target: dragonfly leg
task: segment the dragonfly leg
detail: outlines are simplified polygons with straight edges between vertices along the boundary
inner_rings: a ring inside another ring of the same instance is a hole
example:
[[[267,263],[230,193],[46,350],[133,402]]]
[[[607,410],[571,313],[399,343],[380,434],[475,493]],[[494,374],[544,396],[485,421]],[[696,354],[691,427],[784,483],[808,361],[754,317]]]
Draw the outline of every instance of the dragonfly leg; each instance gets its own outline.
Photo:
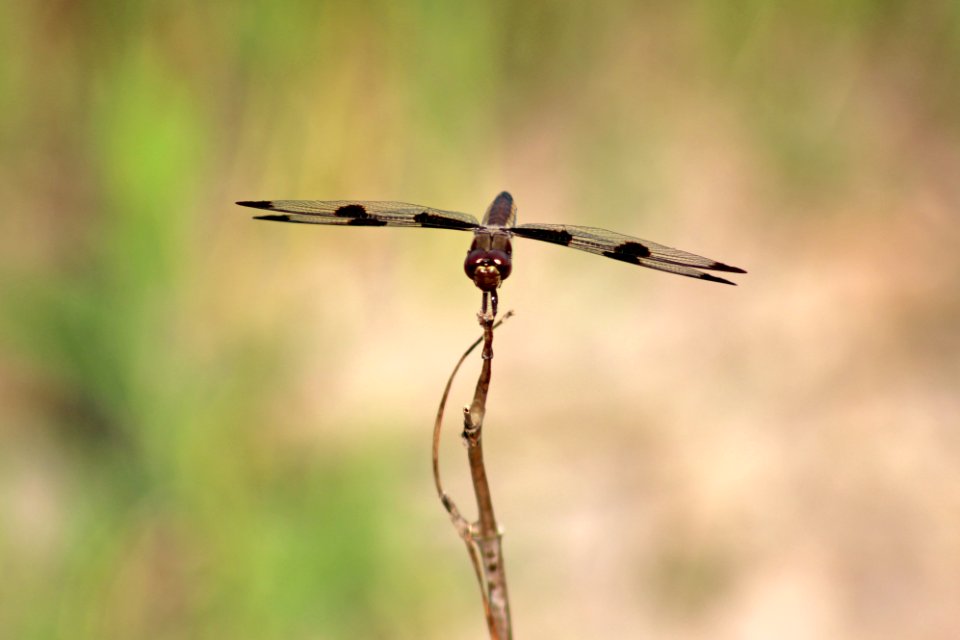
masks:
[[[478,320],[481,325],[487,320],[489,319],[488,307],[489,293],[486,291],[482,291],[482,303],[480,312],[477,314]]]
[[[477,315],[479,322],[482,325],[492,322],[496,316],[498,299],[496,291],[483,291],[482,296],[482,303],[481,310]]]

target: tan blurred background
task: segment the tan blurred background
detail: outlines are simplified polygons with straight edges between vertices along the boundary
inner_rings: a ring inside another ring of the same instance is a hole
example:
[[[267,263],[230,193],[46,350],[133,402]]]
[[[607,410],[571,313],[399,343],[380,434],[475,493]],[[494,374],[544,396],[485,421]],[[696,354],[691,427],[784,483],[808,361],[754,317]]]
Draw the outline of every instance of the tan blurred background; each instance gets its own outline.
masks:
[[[480,638],[485,634],[476,585],[461,545],[434,496],[428,468],[431,420],[449,369],[475,335],[479,293],[461,273],[468,233],[313,227],[254,223],[235,200],[285,198],[401,200],[480,215],[498,190],[514,193],[522,220],[604,226],[746,267],[737,289],[669,276],[534,242],[516,242],[514,274],[501,290],[501,306],[518,314],[499,331],[486,434],[489,469],[505,543],[517,638],[882,639],[960,637],[960,257],[960,5],[951,1],[564,3],[262,2],[10,2],[1,8],[0,341],[0,638]],[[451,491],[472,512],[457,419],[479,365],[473,359],[454,390],[442,465]]]

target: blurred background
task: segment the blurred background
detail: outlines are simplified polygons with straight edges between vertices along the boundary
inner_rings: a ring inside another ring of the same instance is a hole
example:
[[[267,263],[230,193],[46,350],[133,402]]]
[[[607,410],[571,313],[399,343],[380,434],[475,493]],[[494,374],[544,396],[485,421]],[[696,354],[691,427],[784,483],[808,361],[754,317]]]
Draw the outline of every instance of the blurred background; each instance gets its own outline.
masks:
[[[501,306],[518,314],[499,330],[485,440],[518,638],[955,638],[960,636],[960,256],[960,5],[950,0],[603,2],[69,2],[5,2],[0,9],[0,159],[0,567],[0,638],[481,638],[487,633],[467,556],[433,492],[429,458],[431,425],[446,376],[475,336],[480,294],[461,272],[470,235],[451,231],[314,227],[257,223],[233,201],[281,198],[399,200],[480,215],[498,191],[512,191],[523,221],[598,225],[699,253],[748,269],[733,288],[657,273],[540,243],[517,241],[514,274],[501,290]],[[453,389],[441,463],[449,489],[466,513],[474,512],[457,418],[480,368],[474,357]]]

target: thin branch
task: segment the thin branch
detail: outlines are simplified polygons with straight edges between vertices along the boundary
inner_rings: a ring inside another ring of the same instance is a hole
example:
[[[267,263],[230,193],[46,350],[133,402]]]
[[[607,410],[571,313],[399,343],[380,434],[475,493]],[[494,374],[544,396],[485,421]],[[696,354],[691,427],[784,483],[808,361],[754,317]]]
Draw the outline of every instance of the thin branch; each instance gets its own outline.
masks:
[[[448,381],[443,394],[434,427],[433,446],[433,474],[438,495],[460,536],[466,544],[482,593],[485,613],[491,638],[497,640],[510,640],[512,636],[500,531],[497,526],[484,464],[481,437],[487,395],[490,383],[493,354],[492,345],[494,329],[513,314],[509,310],[500,321],[494,323],[492,314],[481,313],[479,318],[485,334],[467,349],[456,365]],[[482,342],[484,346],[482,367],[471,405],[464,408],[464,422],[463,439],[466,444],[479,517],[478,522],[472,525],[461,515],[454,502],[443,490],[439,473],[439,442],[443,413],[453,380],[466,358]]]

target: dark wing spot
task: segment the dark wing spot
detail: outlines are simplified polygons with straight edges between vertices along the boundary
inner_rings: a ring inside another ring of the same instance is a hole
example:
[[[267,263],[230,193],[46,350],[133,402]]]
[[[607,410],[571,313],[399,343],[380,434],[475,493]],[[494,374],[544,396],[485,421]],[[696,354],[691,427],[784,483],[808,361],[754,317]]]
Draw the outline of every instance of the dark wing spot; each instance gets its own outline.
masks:
[[[235,204],[248,207],[264,209],[270,210],[274,209],[272,201],[240,201]]]
[[[435,227],[455,229],[472,229],[478,226],[474,223],[464,221],[435,214],[425,211],[413,216],[413,221],[425,227]]]
[[[640,265],[641,263],[640,258],[637,256],[616,251],[608,251],[601,254],[606,257],[636,265]]]
[[[387,226],[387,221],[369,217],[357,217],[350,219],[347,223],[348,226]]]
[[[516,228],[510,230],[514,233],[522,237],[568,246],[572,242],[573,236],[565,230],[526,228]]]
[[[275,221],[290,222],[300,222],[302,221],[292,219],[287,215],[266,215],[262,216],[255,216],[254,219],[261,220]]]
[[[334,211],[334,215],[338,217],[353,218],[363,218],[368,215],[366,210],[362,205],[356,204],[352,204],[339,207]]]
[[[632,241],[628,241],[621,244],[614,249],[614,252],[623,255],[639,257],[646,257],[650,256],[650,252],[649,248],[638,242]]]

